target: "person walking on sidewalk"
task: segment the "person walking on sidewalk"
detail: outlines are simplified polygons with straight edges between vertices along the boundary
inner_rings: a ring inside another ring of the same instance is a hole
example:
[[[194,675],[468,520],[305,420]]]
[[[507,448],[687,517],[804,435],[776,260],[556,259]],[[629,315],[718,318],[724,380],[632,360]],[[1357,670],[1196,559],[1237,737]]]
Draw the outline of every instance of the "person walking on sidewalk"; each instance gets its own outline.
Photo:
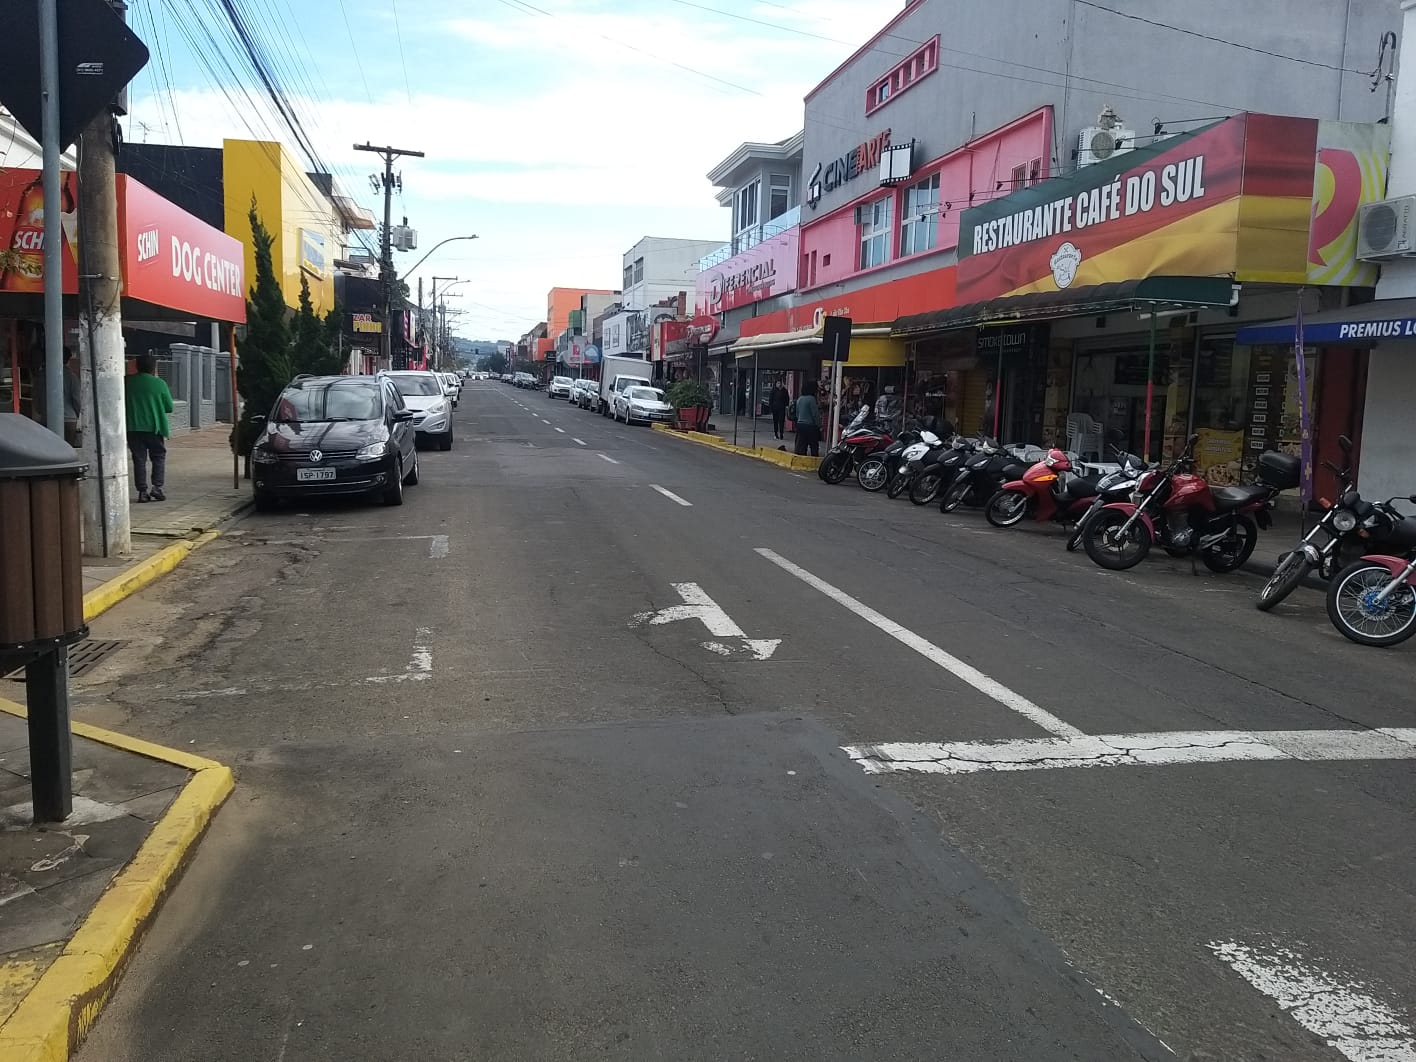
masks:
[[[790,403],[790,395],[784,383],[779,380],[772,390],[770,397],[770,406],[773,423],[774,437],[778,440],[784,440],[785,425],[787,409]]]
[[[821,435],[820,407],[817,398],[817,385],[815,381],[807,381],[803,386],[802,393],[796,400],[793,412],[793,419],[796,425],[795,442],[795,453],[800,455],[808,453],[812,456],[819,456],[819,446]]]
[[[139,502],[164,501],[166,440],[170,435],[169,415],[174,409],[173,399],[167,383],[155,375],[156,359],[152,354],[143,354],[136,358],[137,372],[125,377],[125,402],[127,422],[127,440],[134,467],[134,476]],[[151,461],[151,489],[149,485],[147,463]]]

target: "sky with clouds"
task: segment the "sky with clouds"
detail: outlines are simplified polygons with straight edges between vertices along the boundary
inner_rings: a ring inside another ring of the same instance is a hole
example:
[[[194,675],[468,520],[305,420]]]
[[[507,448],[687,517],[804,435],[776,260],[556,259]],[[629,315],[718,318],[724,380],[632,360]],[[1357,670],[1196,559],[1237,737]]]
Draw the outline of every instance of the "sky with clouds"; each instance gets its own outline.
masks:
[[[478,241],[448,244],[417,272],[467,279],[450,305],[464,311],[454,331],[470,338],[515,338],[544,317],[546,290],[555,285],[617,288],[622,254],[645,235],[727,240],[729,221],[704,174],[742,142],[784,139],[801,128],[803,95],[886,22],[897,6],[843,0],[235,0],[253,35],[261,41],[316,150],[349,192],[378,214],[382,205],[367,181],[379,162],[351,148],[364,141],[422,150],[428,158],[403,160],[404,189],[393,210],[418,230],[422,250],[446,237],[477,233]],[[225,137],[294,140],[239,61],[218,0],[129,0],[129,21],[153,51],[153,60],[131,86],[128,140],[215,146]],[[415,264],[422,251],[398,256],[400,273]]]

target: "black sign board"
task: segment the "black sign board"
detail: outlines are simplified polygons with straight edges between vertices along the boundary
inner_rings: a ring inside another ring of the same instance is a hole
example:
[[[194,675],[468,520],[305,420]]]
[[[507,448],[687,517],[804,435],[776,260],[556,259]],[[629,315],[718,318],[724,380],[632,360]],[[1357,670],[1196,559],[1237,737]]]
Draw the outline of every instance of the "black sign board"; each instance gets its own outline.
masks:
[[[111,105],[117,95],[148,62],[149,50],[105,0],[58,0],[59,96],[59,139],[61,151],[72,145],[89,122]],[[22,0],[7,4],[5,32],[0,37],[0,102],[37,141],[42,136],[42,116],[39,17],[37,0]]]
[[[852,325],[852,318],[837,316],[825,316],[822,325],[823,355],[825,360],[848,362]]]

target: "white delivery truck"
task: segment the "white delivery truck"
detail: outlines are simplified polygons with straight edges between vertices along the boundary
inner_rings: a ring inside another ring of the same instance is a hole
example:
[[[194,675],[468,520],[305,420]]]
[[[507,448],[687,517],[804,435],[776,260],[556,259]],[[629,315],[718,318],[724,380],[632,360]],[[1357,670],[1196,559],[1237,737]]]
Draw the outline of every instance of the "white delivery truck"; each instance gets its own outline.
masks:
[[[602,416],[611,416],[614,395],[631,386],[650,386],[652,373],[650,362],[642,358],[619,356],[604,356],[601,365],[599,411]]]

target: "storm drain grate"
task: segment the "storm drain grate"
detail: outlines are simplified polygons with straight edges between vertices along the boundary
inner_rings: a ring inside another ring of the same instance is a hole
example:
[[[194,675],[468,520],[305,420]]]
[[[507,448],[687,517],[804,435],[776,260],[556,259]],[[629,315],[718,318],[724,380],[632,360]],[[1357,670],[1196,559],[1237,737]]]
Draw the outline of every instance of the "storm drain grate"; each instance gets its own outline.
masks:
[[[118,640],[85,639],[71,646],[69,652],[69,669],[70,677],[80,676],[95,667],[111,653],[122,646],[125,642]],[[13,681],[24,681],[25,669],[21,666],[5,676]]]

